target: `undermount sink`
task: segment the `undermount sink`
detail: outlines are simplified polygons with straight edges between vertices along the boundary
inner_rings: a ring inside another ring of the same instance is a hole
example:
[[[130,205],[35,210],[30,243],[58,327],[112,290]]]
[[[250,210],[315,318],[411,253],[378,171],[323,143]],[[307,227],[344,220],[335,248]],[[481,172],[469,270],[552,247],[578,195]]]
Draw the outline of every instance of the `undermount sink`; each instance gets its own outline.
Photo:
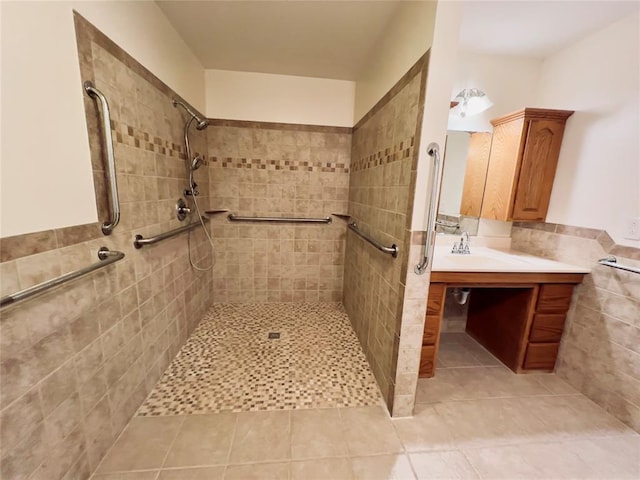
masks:
[[[488,268],[500,266],[507,266],[517,264],[520,262],[515,259],[502,259],[496,256],[477,255],[472,253],[472,254],[465,255],[451,254],[440,257],[443,262],[452,263],[456,264],[458,266],[467,266],[471,268]]]
[[[589,269],[574,266],[509,250],[494,249],[471,245],[471,254],[452,254],[450,246],[435,247],[432,271],[489,272],[577,272],[588,273]]]

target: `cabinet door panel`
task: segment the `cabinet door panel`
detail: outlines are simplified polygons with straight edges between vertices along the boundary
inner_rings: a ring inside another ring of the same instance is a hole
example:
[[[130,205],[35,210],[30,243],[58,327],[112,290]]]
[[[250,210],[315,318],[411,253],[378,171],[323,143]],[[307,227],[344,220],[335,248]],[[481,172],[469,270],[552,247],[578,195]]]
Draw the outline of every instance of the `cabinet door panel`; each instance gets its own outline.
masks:
[[[530,343],[528,346],[523,367],[526,370],[554,370],[559,348],[559,343]]]
[[[517,174],[522,156],[524,119],[522,118],[494,126],[494,130],[481,213],[481,218],[506,221],[511,219]]]
[[[529,342],[559,342],[562,336],[564,325],[566,318],[566,314],[562,313],[563,314],[536,314],[533,321],[529,338]]]
[[[517,184],[512,219],[523,221],[543,221],[546,217],[564,130],[564,122],[559,122],[555,120],[544,120],[534,119],[529,121],[522,163]]]

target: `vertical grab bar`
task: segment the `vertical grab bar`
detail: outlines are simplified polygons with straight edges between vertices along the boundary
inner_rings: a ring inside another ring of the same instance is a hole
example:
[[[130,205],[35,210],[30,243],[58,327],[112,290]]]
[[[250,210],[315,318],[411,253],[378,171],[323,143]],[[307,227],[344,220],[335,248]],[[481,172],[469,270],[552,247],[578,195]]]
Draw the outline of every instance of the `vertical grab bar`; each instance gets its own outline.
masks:
[[[104,235],[109,235],[118,224],[120,220],[120,210],[116,174],[115,160],[111,128],[110,113],[109,106],[106,97],[89,81],[84,81],[84,89],[91,98],[98,99],[101,105],[101,115],[104,133],[105,137],[104,141],[106,150],[107,160],[108,185],[111,208],[111,219],[103,223],[101,228]]]
[[[427,152],[429,156],[433,157],[434,162],[432,186],[431,199],[427,224],[426,239],[424,249],[425,253],[421,262],[415,266],[414,271],[417,275],[422,275],[426,270],[433,251],[433,236],[435,232],[435,212],[437,204],[440,176],[440,172],[441,164],[438,144],[434,142],[429,144],[427,148]]]

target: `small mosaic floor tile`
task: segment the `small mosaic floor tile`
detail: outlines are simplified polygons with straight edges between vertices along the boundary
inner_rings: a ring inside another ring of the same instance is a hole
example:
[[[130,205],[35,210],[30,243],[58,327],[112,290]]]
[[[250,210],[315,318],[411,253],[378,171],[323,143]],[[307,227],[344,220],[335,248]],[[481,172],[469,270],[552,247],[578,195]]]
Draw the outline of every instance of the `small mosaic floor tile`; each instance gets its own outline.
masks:
[[[146,416],[214,413],[225,411],[250,411],[367,406],[380,404],[381,398],[378,387],[343,306],[335,303],[272,303],[268,304],[216,304],[210,309],[140,408],[137,415]]]

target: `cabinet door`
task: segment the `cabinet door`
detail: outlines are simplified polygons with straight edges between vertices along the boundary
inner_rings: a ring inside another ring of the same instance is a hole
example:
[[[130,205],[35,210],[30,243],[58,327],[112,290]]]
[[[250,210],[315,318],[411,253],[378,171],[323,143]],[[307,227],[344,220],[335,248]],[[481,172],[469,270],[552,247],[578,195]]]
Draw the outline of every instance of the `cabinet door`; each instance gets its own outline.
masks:
[[[525,122],[523,118],[518,118],[508,122],[496,125],[494,129],[483,201],[481,211],[481,217],[494,220],[506,221],[511,219],[517,175],[522,154],[524,137],[523,132]]]
[[[482,203],[491,145],[491,134],[487,132],[477,132],[470,135],[464,180],[460,212],[460,214],[467,216],[479,217]]]
[[[528,126],[521,166],[516,189],[512,220],[517,221],[544,221],[546,217],[564,130],[564,122],[549,120],[533,119],[528,122]]]

